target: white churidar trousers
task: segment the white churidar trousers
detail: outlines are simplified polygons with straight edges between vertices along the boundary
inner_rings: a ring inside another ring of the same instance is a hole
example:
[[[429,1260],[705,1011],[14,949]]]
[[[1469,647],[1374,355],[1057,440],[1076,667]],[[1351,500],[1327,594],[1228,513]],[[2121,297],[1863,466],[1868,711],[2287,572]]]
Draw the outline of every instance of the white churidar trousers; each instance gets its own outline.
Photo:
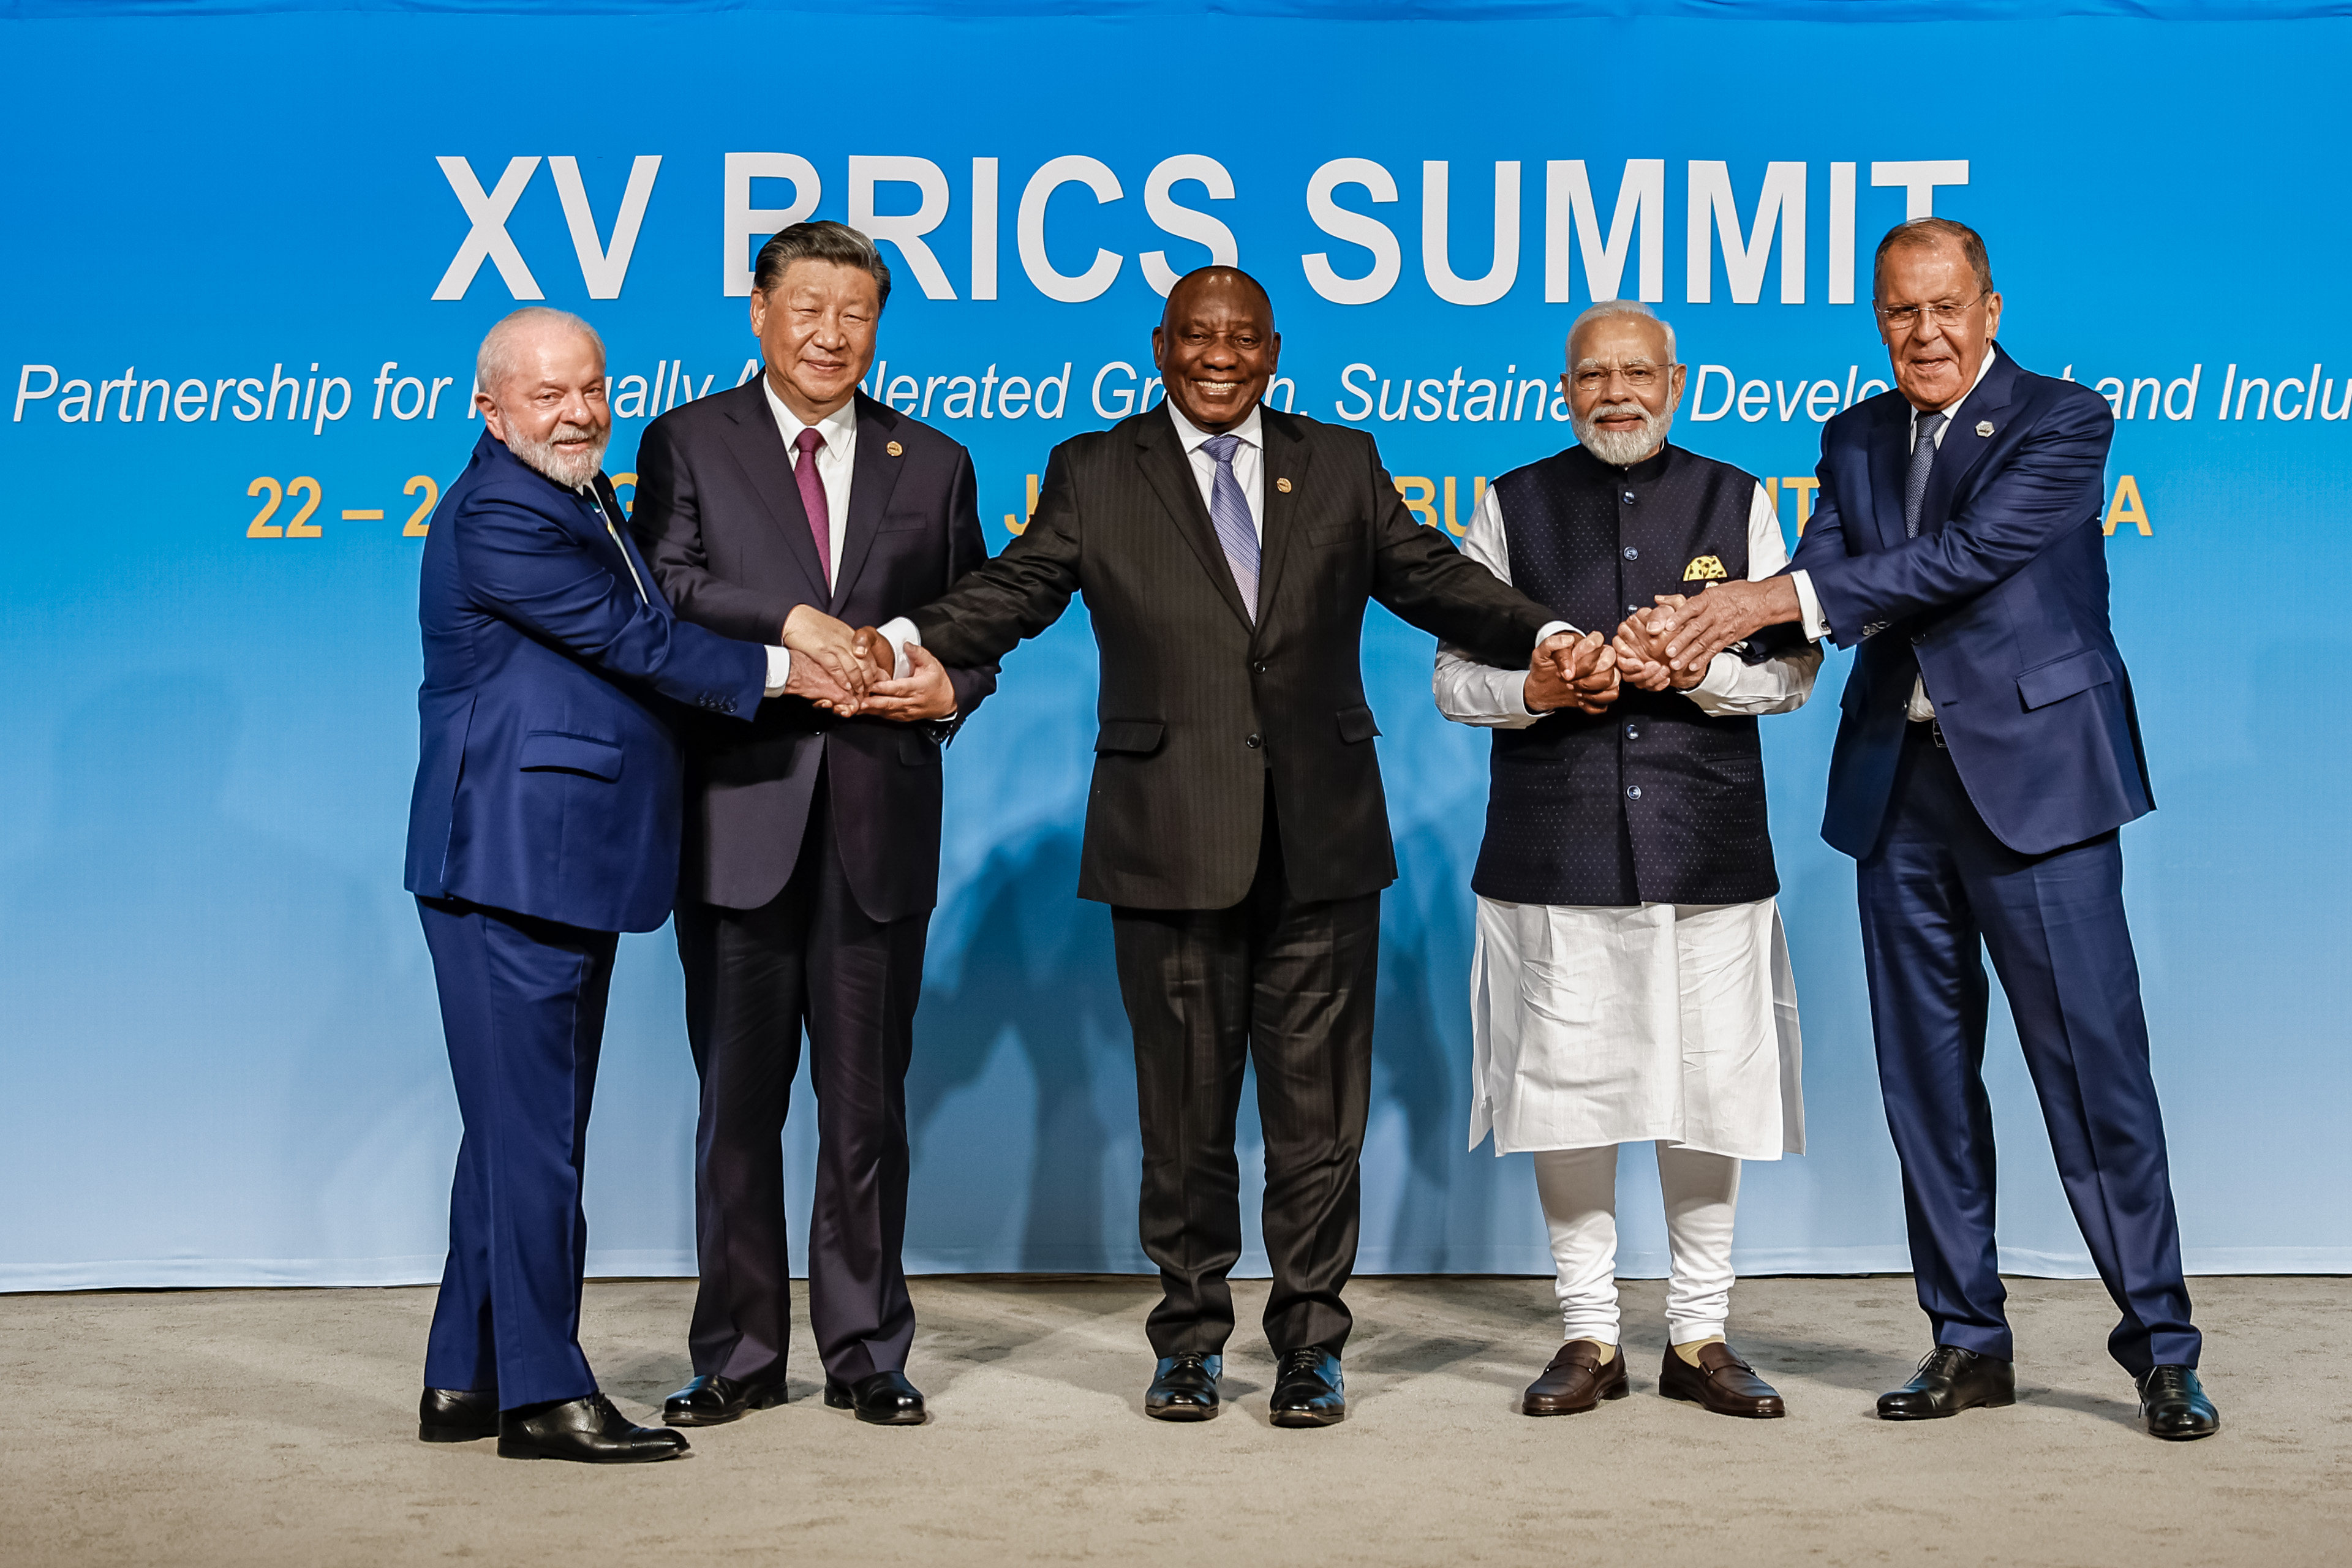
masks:
[[[1618,1148],[1608,1146],[1534,1152],[1535,1173],[1556,1267],[1556,1293],[1563,1316],[1564,1340],[1590,1339],[1611,1344],[1622,1343],[1615,1268],[1617,1233],[1614,1213]],[[1731,1257],[1740,1162],[1735,1158],[1662,1142],[1655,1145],[1672,1258],[1666,1315],[1671,1343],[1685,1344],[1725,1332],[1729,1296],[1735,1279]]]

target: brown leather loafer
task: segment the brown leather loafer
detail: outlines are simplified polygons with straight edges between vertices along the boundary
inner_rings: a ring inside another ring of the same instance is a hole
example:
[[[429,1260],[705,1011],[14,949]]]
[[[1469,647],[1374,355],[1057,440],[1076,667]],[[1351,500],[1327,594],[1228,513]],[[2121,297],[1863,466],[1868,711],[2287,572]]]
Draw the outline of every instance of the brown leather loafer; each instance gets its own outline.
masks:
[[[1723,1342],[1704,1344],[1697,1352],[1698,1364],[1693,1367],[1669,1346],[1661,1370],[1658,1391],[1666,1397],[1696,1403],[1715,1413],[1749,1418],[1773,1418],[1786,1415],[1785,1406],[1780,1395]]]
[[[1600,1346],[1589,1340],[1572,1340],[1563,1344],[1538,1378],[1528,1387],[1522,1400],[1522,1413],[1532,1417],[1589,1412],[1602,1399],[1622,1399],[1630,1393],[1626,1364],[1622,1347],[1613,1348],[1607,1362],[1600,1360]]]

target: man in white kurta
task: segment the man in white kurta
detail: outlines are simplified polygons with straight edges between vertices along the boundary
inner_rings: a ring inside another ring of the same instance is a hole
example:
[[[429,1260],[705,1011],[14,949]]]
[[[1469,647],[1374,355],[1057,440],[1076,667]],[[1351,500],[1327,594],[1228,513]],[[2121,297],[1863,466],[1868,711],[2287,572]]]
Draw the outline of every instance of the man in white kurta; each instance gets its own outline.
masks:
[[[1684,380],[1669,329],[1641,306],[1614,301],[1586,312],[1570,333],[1567,385],[1581,446],[1495,481],[1475,512],[1464,550],[1589,633],[1571,661],[1550,677],[1478,665],[1442,647],[1433,683],[1438,707],[1449,719],[1497,731],[1496,779],[1481,858],[1474,980],[1473,1148],[1491,1133],[1497,1155],[1531,1152],[1555,1258],[1565,1341],[1522,1405],[1529,1415],[1571,1414],[1627,1391],[1614,1276],[1617,1145],[1655,1142],[1670,1239],[1669,1338],[1660,1390],[1733,1415],[1780,1415],[1782,1402],[1725,1343],[1739,1163],[1803,1150],[1795,994],[1775,897],[1754,718],[1795,709],[1808,699],[1822,656],[1801,638],[1720,655],[1704,670],[1675,682],[1648,636],[1657,600],[1735,574],[1753,580],[1782,570],[1788,558],[1769,494],[1752,477],[1666,445]]]

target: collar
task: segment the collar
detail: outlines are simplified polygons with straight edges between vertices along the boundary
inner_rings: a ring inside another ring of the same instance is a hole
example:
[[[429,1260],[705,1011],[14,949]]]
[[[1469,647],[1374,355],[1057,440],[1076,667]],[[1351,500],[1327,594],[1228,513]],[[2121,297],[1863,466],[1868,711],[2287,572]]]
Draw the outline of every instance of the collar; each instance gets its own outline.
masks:
[[[1201,447],[1212,434],[1200,430],[1181,414],[1172,401],[1169,399],[1163,405],[1188,456]],[[1262,404],[1254,405],[1244,421],[1231,430],[1222,433],[1237,437],[1249,447],[1263,450]]]
[[[1988,342],[1988,348],[1974,379],[1961,396],[1940,411],[1947,418],[1948,422],[1975,392],[1994,366],[2000,354],[1997,341]],[[1915,429],[1923,411],[1913,406],[1911,423]]]
[[[788,448],[794,447],[802,429],[816,428],[827,451],[837,455],[856,432],[856,394],[840,407],[811,426],[802,421],[778,395],[763,367],[759,378],[767,404]]]

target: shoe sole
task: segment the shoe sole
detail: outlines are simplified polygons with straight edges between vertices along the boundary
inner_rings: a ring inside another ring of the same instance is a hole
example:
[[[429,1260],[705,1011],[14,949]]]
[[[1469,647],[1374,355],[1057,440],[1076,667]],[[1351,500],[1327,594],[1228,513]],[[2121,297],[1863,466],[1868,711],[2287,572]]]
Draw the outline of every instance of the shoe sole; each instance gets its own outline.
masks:
[[[496,1426],[479,1427],[419,1424],[418,1440],[428,1443],[456,1443],[476,1441],[497,1436]]]
[[[1326,1427],[1340,1424],[1346,1417],[1344,1410],[1337,1414],[1324,1415],[1307,1412],[1289,1411],[1277,1411],[1270,1413],[1269,1419],[1272,1426],[1286,1428]]]
[[[687,1458],[690,1450],[680,1448],[655,1454],[636,1454],[604,1456],[590,1456],[546,1451],[535,1445],[518,1442],[501,1436],[496,1451],[500,1458],[534,1460],[546,1459],[600,1464],[623,1464],[659,1462]]]
[[[788,1394],[780,1389],[761,1393],[732,1412],[715,1415],[706,1415],[666,1405],[663,1414],[664,1425],[674,1427],[704,1427],[728,1424],[740,1419],[750,1412],[772,1408],[788,1403]]]
[[[1587,1413],[1595,1410],[1600,1402],[1619,1400],[1628,1397],[1631,1391],[1628,1385],[1619,1384],[1599,1394],[1593,1402],[1577,1405],[1562,1405],[1547,1408],[1534,1408],[1523,1398],[1520,1413],[1530,1417],[1541,1417]]]
[[[1218,1405],[1206,1406],[1177,1405],[1153,1406],[1147,1405],[1145,1414],[1153,1419],[1181,1423],[1199,1423],[1215,1418],[1221,1413]]]
[[[1761,1419],[1783,1418],[1786,1415],[1785,1407],[1769,1409],[1740,1410],[1725,1410],[1712,1405],[1700,1396],[1661,1385],[1659,1392],[1662,1396],[1677,1402],[1691,1403],[1710,1413],[1735,1418]]]
[[[1949,1418],[1968,1409],[2011,1407],[2017,1402],[2013,1394],[2007,1396],[1977,1401],[1949,1410],[1931,1411],[1917,1413],[1891,1413],[1882,1408],[1878,1411],[1878,1418],[1890,1421],[1914,1421]]]

